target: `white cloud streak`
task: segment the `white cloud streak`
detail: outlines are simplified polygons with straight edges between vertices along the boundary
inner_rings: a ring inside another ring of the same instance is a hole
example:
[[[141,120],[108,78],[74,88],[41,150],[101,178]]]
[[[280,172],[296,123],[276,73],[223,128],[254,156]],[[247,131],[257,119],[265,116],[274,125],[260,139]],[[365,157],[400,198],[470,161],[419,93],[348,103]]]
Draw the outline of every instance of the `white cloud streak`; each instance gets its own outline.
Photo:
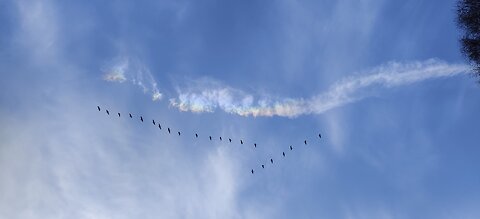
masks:
[[[149,69],[139,61],[135,59],[127,57],[123,57],[115,60],[109,65],[103,69],[104,74],[103,78],[105,81],[122,83],[127,81],[141,88],[144,93],[150,93],[153,101],[161,100],[163,98],[163,94],[158,90],[157,83]]]
[[[199,113],[204,112],[214,112],[217,108],[226,112],[243,116],[277,116],[294,118],[301,115],[316,114],[320,114],[332,109],[354,102],[367,97],[370,89],[397,87],[419,82],[429,79],[445,77],[450,77],[467,72],[469,68],[465,65],[461,64],[451,64],[435,59],[431,59],[426,61],[405,63],[391,62],[372,69],[363,73],[354,75],[343,79],[333,85],[325,92],[307,99],[281,98],[275,99],[262,97],[256,99],[252,95],[236,89],[221,85],[216,82],[209,82],[205,80],[200,81],[197,85],[184,88],[177,88],[178,97],[169,99],[171,106],[175,107],[182,111],[187,111]]]

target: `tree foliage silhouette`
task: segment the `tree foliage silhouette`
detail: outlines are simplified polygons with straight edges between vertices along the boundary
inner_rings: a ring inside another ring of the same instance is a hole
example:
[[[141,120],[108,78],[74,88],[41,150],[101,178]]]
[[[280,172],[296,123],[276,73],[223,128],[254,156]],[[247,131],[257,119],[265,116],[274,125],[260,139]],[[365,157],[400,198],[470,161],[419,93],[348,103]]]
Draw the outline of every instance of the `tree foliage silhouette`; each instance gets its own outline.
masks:
[[[475,77],[476,76],[480,78],[480,0],[459,0],[457,6],[457,21],[460,28],[464,30],[464,32],[460,41],[462,48],[461,47],[462,53],[471,61],[469,62],[473,65]]]

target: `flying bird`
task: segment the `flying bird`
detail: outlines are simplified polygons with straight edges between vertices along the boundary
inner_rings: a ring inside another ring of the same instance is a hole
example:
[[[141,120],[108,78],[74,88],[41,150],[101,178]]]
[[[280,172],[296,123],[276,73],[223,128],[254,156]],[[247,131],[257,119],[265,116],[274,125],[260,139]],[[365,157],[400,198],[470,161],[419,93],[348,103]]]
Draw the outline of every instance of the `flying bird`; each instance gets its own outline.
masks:
[[[318,135],[320,139],[321,137],[322,139],[321,134]]]
[[[212,137],[210,136],[209,135],[209,139],[212,140]]]
[[[162,129],[160,124],[158,124],[159,129],[161,130]]]
[[[98,111],[101,111],[100,107],[98,105],[97,107]]]
[[[231,144],[232,141],[229,137],[229,141]]]
[[[307,145],[307,141],[305,139],[304,144]]]
[[[118,117],[120,117],[120,113],[118,113]]]
[[[254,145],[255,149],[257,146],[257,144],[255,142]]]
[[[285,157],[285,153],[283,151],[282,155],[283,153],[283,157]]]
[[[167,128],[169,135],[171,131],[170,128]]]
[[[152,120],[152,121],[155,126],[155,120]]]
[[[240,140],[241,144],[243,144],[243,140]]]
[[[263,163],[262,165],[261,165],[263,169],[264,167]]]
[[[251,173],[254,174],[254,170],[252,168]]]
[[[129,117],[132,118],[132,114],[130,113],[129,112]]]
[[[144,117],[140,116],[141,121],[143,122],[143,118]]]
[[[270,160],[273,165],[273,159]]]
[[[290,150],[293,150],[293,148],[294,147],[290,146]]]
[[[109,116],[109,111],[107,110],[106,111],[106,112]]]
[[[220,141],[222,141],[222,137],[219,137]]]
[[[180,136],[181,134],[182,133],[178,131],[178,135]]]
[[[198,134],[196,132],[195,137],[198,138]]]

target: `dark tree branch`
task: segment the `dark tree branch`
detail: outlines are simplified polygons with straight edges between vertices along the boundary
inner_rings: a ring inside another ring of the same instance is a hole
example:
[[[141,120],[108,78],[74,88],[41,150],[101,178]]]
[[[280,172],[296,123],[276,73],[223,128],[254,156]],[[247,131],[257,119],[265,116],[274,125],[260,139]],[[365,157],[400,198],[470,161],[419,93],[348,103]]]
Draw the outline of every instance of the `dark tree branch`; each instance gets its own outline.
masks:
[[[460,41],[462,46],[461,50],[464,55],[469,59],[473,67],[475,77],[480,77],[480,0],[459,0],[457,7],[457,23],[460,28],[464,30],[463,35]]]

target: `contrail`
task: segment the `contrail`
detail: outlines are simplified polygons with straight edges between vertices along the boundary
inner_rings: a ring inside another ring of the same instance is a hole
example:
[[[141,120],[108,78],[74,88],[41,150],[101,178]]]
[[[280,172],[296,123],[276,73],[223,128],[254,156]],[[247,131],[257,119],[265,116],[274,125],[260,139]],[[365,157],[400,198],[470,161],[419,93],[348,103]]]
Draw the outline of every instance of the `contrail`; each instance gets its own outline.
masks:
[[[325,92],[306,99],[301,99],[288,98],[281,99],[259,98],[256,102],[253,96],[242,91],[214,83],[184,88],[177,88],[178,98],[170,98],[170,105],[177,108],[182,111],[199,112],[213,112],[218,109],[226,112],[243,116],[265,116],[269,117],[274,116],[288,117],[293,118],[301,115],[316,114],[320,114],[332,109],[360,100],[368,96],[368,89],[385,88],[397,87],[419,82],[429,79],[445,77],[449,77],[468,72],[469,66],[462,64],[451,64],[435,59],[431,59],[426,61],[405,63],[391,62],[372,69],[361,74],[348,77],[341,80],[333,85]]]
[[[115,82],[122,83],[128,81],[137,86],[141,87],[144,93],[151,93],[153,101],[162,100],[163,94],[159,92],[156,81],[148,68],[137,60],[131,58],[123,57],[115,60],[110,64],[103,68],[104,75],[103,79],[110,82]]]

